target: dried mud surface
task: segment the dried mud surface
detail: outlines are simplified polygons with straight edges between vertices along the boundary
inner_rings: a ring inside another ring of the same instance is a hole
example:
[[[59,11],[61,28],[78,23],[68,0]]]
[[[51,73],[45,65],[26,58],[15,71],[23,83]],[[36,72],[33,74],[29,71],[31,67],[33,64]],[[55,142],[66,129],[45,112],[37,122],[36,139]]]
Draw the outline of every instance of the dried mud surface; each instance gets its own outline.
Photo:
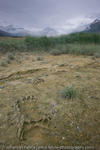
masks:
[[[43,60],[38,61],[37,59],[38,55],[33,53],[22,53],[20,55],[21,63],[14,61],[6,67],[0,66],[0,145],[58,145],[67,145],[65,146],[74,145],[81,145],[100,146],[100,110],[100,58],[94,60],[90,57],[66,55],[54,56],[48,54],[44,54],[40,57],[43,57]],[[60,90],[69,85],[74,86],[79,92],[78,97],[71,99],[63,99],[60,95]],[[0,60],[6,56],[0,55]]]

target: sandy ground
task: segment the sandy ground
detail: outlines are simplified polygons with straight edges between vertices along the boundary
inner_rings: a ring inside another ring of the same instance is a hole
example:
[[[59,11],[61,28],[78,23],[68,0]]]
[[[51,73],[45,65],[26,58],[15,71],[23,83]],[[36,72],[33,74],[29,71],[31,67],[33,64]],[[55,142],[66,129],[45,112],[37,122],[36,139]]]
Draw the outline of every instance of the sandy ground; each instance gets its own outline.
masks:
[[[78,56],[66,55],[54,56],[47,54],[22,53],[16,56],[16,60],[12,60],[6,67],[0,66],[0,145],[59,145],[73,146],[77,145],[84,146],[100,146],[100,82],[100,58],[94,59],[88,56]],[[63,99],[60,94],[60,91],[65,87],[70,85],[77,89],[78,93],[77,97],[70,99]],[[0,61],[6,56],[0,55]],[[38,57],[41,57],[40,61]]]

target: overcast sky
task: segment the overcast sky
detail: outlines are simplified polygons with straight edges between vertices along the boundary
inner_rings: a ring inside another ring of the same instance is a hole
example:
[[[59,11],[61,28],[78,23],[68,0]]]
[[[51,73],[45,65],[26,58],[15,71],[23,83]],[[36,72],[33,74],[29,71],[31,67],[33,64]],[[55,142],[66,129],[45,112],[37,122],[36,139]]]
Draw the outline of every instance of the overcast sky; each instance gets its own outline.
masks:
[[[15,24],[21,26],[23,26],[29,28],[43,28],[47,26],[56,27],[66,26],[66,24],[70,26],[73,22],[77,24],[78,21],[82,22],[82,17],[90,15],[94,13],[100,13],[100,0],[0,0],[0,22],[2,25],[2,22],[6,24]],[[85,21],[90,21],[88,20],[87,20]]]

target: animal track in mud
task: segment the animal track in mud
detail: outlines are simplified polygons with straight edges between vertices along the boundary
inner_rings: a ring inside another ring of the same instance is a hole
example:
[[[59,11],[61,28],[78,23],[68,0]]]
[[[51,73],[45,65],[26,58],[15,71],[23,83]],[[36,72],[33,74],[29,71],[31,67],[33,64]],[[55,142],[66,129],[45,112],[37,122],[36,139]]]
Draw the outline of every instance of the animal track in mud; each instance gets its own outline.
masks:
[[[19,140],[24,140],[24,136],[25,128],[27,128],[27,126],[31,126],[33,128],[37,128],[35,127],[42,128],[48,130],[49,130],[48,126],[48,122],[52,119],[48,116],[42,116],[38,118],[38,117],[34,119],[31,118],[30,113],[25,111],[23,113],[22,106],[25,107],[24,105],[25,103],[26,107],[28,107],[27,105],[31,103],[32,105],[36,105],[34,104],[37,100],[37,98],[33,95],[29,96],[31,95],[28,96],[25,96],[22,98],[15,101],[11,107],[12,107],[11,112],[10,111],[7,115],[7,123],[16,127],[17,131],[16,135]],[[31,111],[31,106],[29,105],[30,107],[29,106],[28,110]],[[27,113],[29,113],[28,115],[27,117]],[[38,113],[38,112],[39,111],[35,112]]]
[[[24,96],[21,101],[22,102],[29,101],[30,100],[35,102],[37,99],[34,95],[30,95],[32,96]]]
[[[44,79],[40,78],[38,78],[33,81],[33,85],[38,85],[36,84],[44,83]]]

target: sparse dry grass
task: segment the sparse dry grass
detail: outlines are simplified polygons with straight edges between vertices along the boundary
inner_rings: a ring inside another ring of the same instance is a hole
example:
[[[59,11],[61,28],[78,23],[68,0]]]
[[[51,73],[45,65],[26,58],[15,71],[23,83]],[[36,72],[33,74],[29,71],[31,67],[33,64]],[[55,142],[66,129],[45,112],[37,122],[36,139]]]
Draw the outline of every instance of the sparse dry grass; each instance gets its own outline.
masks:
[[[47,54],[43,54],[43,61],[36,61],[32,63],[33,58],[35,60],[40,55],[30,52],[32,53],[20,53],[22,60],[20,65],[14,61],[8,66],[10,67],[2,68],[0,65],[0,83],[4,88],[0,90],[0,134],[0,141],[3,141],[6,146],[6,144],[15,145],[31,145],[35,144],[42,145],[72,145],[87,146],[85,145],[95,146],[99,147],[100,132],[99,128],[100,122],[100,81],[100,58],[91,59],[91,57],[87,56],[82,56],[64,55],[54,56]],[[73,85],[73,89],[67,90],[67,94],[69,98],[73,97],[73,99],[67,100],[62,98],[58,93],[60,91],[65,87],[69,87],[69,85]],[[75,96],[77,95],[72,91],[79,91],[79,95]],[[25,59],[27,55],[28,59]]]

